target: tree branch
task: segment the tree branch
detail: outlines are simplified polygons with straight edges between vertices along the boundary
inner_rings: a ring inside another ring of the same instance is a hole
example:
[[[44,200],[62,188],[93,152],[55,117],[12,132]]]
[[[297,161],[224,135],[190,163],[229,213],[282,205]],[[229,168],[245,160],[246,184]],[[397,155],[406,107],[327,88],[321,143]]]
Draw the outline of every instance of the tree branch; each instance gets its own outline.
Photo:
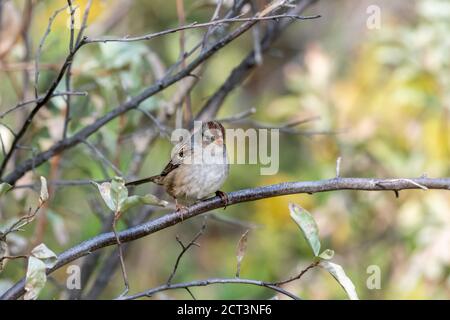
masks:
[[[12,112],[18,109],[33,103],[39,103],[44,97],[45,96],[41,96],[36,99],[34,99],[23,101],[17,104],[13,107],[5,111],[0,114],[0,119],[2,119],[7,115]],[[50,98],[62,96],[74,95],[77,96],[86,96],[89,94],[85,91],[73,91],[71,92],[54,92]]]
[[[158,287],[153,288],[147,291],[132,295],[119,298],[119,300],[132,300],[144,297],[150,297],[159,292],[176,289],[184,289],[192,287],[207,286],[213,284],[245,284],[258,286],[267,288],[275,291],[285,295],[295,300],[300,300],[300,298],[284,289],[278,286],[258,280],[237,278],[210,278],[212,279],[199,280],[190,282],[173,284],[168,284],[162,285]]]
[[[43,98],[37,102],[35,106],[27,117],[25,121],[19,131],[15,136],[10,149],[0,165],[0,177],[2,176],[10,159],[11,158],[21,139],[25,134],[32,121],[40,109],[52,98],[57,87],[63,77],[75,54],[81,47],[84,43],[82,40],[69,54],[66,59],[57,76],[53,82]],[[33,167],[33,159],[29,159],[31,162],[28,170]],[[19,177],[25,173],[25,170]]]
[[[206,228],[206,220],[205,220],[200,230],[188,244],[189,245],[184,245],[184,243],[180,240],[178,236],[176,238],[177,241],[180,245],[182,249],[177,258],[172,271],[166,283],[169,287],[172,281],[172,280],[175,275],[182,257],[192,246],[200,246],[196,242],[202,235],[204,232]]]
[[[120,42],[131,42],[151,40],[151,39],[172,33],[181,32],[188,29],[205,28],[222,24],[227,24],[241,22],[254,22],[272,20],[286,19],[299,20],[307,20],[320,18],[320,15],[307,16],[303,16],[291,14],[278,14],[280,15],[264,16],[257,16],[245,18],[228,18],[202,23],[194,22],[184,26],[177,27],[146,35],[134,37],[110,38],[102,38],[96,39],[90,38],[86,39],[86,43],[97,43]]]
[[[188,76],[201,64],[222,48],[240,36],[262,19],[279,19],[284,17],[293,18],[291,15],[269,16],[266,10],[258,16],[251,18],[241,18],[245,22],[216,42],[192,61],[187,67],[173,75],[165,77],[153,85],[143,90],[141,93],[110,111],[102,117],[98,119],[92,124],[82,129],[72,136],[63,139],[56,143],[46,151],[42,152],[18,165],[13,172],[6,176],[3,180],[8,183],[13,184],[28,171],[40,165],[52,157],[74,146],[83,141],[109,122],[127,111],[137,108],[143,101],[165,89],[180,80]],[[14,138],[11,148],[4,159],[0,167],[0,177],[2,176],[8,162],[17,146],[19,141],[27,130],[37,112],[47,103],[59,83],[63,77],[75,54],[82,46],[89,43],[106,41],[107,40],[97,41],[83,37],[80,42],[75,44],[73,51],[69,53],[57,77],[52,84],[43,99],[38,102],[31,112],[20,130]],[[219,23],[221,20],[217,20],[212,23]],[[148,40],[142,37],[138,40]],[[159,32],[153,35],[161,35]]]
[[[305,193],[310,194],[321,192],[344,190],[377,191],[397,191],[409,189],[433,189],[450,190],[450,178],[414,178],[408,179],[404,178],[386,179],[364,178],[334,178],[325,180],[296,182],[288,182],[242,190],[228,193],[228,205],[285,195]],[[188,207],[182,218],[178,212],[173,212],[153,220],[125,230],[118,233],[119,238],[122,243],[132,241],[172,226],[185,220],[223,206],[223,200],[217,196]],[[59,255],[58,261],[54,267],[47,270],[48,274],[79,258],[105,247],[117,244],[113,231],[99,235],[71,248]],[[22,279],[0,297],[0,299],[16,299],[23,295],[25,280]]]
[[[257,60],[255,57],[256,53],[253,49],[238,66],[234,68],[225,81],[215,93],[207,101],[196,116],[196,120],[205,120],[214,119],[228,94],[232,91],[249,76],[253,69],[258,66]],[[283,22],[276,22],[266,31],[260,44],[261,53],[266,52],[284,29],[292,23],[292,20],[288,20]],[[300,1],[296,7],[288,12],[288,15],[292,15],[294,16],[300,13],[317,0],[306,0],[304,1]]]

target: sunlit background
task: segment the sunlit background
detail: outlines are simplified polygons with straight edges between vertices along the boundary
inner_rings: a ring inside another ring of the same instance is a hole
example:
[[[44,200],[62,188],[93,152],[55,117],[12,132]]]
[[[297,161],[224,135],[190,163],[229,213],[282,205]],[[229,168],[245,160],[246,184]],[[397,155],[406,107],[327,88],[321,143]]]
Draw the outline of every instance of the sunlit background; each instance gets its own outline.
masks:
[[[450,170],[450,2],[444,0],[352,1],[329,1],[321,0],[303,14],[321,14],[321,19],[294,22],[263,57],[263,64],[226,99],[218,118],[224,118],[256,107],[252,120],[273,125],[282,124],[297,119],[319,117],[299,127],[301,132],[280,134],[280,167],[277,175],[260,176],[260,165],[233,165],[224,192],[287,181],[319,180],[334,177],[337,157],[342,157],[341,175],[351,177],[449,177]],[[198,241],[201,246],[192,248],[183,258],[174,281],[179,282],[218,277],[234,277],[236,270],[236,248],[241,235],[249,228],[248,245],[242,265],[241,277],[275,282],[294,274],[311,263],[313,256],[289,214],[288,203],[294,202],[309,210],[317,221],[323,246],[335,250],[335,261],[341,265],[354,283],[361,299],[444,299],[450,297],[450,195],[448,191],[401,190],[398,198],[391,192],[342,191],[319,194],[285,196],[231,206],[208,218],[206,231]],[[180,35],[175,33],[149,41],[129,43],[110,43],[85,46],[77,53],[72,69],[74,90],[87,91],[89,95],[72,97],[72,119],[69,136],[152,83],[180,57]],[[111,214],[101,201],[95,185],[52,187],[50,205],[45,209],[46,221],[36,221],[14,236],[15,254],[25,253],[38,238],[58,253],[102,232],[100,217]],[[26,57],[26,45],[19,35],[24,1],[5,1],[0,32],[0,113],[23,100],[34,98],[34,87],[23,88],[24,77],[35,78],[34,59],[52,13],[65,5],[65,1],[36,1],[28,43],[30,56]],[[86,34],[91,37],[138,35],[164,30],[179,24],[175,1],[145,0],[100,1],[94,0]],[[132,293],[166,283],[180,249],[176,236],[187,242],[198,232],[205,218],[200,216],[134,242],[126,248],[126,264]],[[103,128],[89,139],[127,177],[133,153],[142,146],[142,137],[153,124],[140,111],[131,111]],[[16,185],[38,184],[40,174],[50,179],[103,180],[115,175],[84,143],[23,176]],[[252,48],[252,32],[248,32],[210,59],[191,95],[193,110],[197,111]],[[39,114],[23,143],[33,148],[20,150],[13,162],[18,163],[59,141],[63,130],[65,102],[61,97],[53,99]],[[57,18],[42,50],[38,91],[44,94],[68,52],[68,12],[62,12]],[[317,268],[284,288],[306,299],[345,299],[345,293],[328,273]],[[275,294],[266,288],[242,285],[217,285],[191,289],[197,299],[270,298]],[[3,196],[0,206],[0,226],[24,214],[36,203],[37,193],[29,188],[20,188]],[[169,159],[171,143],[161,136],[148,153],[138,176],[143,177],[159,173]],[[215,0],[193,0],[184,2],[187,23],[209,21],[215,7]],[[40,298],[65,299],[71,296],[65,289],[66,267],[52,275]],[[6,126],[17,129],[30,109],[29,105],[1,118],[0,131],[6,150],[14,137]],[[10,261],[0,276],[0,292],[25,275],[26,261]],[[94,298],[115,298],[124,288],[118,264],[112,279],[89,297]],[[141,106],[150,112],[158,112],[178,88],[174,86],[145,101]],[[374,265],[381,269],[381,289],[369,289],[367,268]],[[204,28],[185,31],[187,49],[202,40]],[[153,297],[157,299],[191,298],[185,290],[174,290]],[[104,248],[96,271],[104,272],[101,265],[117,252],[117,247]],[[380,25],[370,25],[370,6],[380,9]],[[153,185],[143,185],[134,191],[140,194],[157,191]],[[119,226],[136,214],[137,210],[128,212]],[[80,14],[88,1],[78,0]],[[88,293],[98,273],[94,275],[84,292]],[[167,212],[159,210],[147,218],[151,219]]]

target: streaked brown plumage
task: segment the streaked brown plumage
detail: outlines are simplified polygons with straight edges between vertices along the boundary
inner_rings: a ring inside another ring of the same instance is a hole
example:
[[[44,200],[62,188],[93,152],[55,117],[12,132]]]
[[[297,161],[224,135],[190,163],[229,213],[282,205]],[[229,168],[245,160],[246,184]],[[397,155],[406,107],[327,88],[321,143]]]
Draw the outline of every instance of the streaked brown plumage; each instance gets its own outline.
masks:
[[[200,142],[190,141],[178,145],[172,158],[160,174],[147,178],[127,183],[127,186],[152,182],[163,186],[168,194],[173,197],[178,205],[178,200],[183,203],[203,199],[215,192],[222,194],[219,190],[228,176],[229,170],[229,166],[225,142],[225,131],[222,125],[216,121],[210,121],[202,124],[202,138]],[[195,147],[203,147],[196,149]]]

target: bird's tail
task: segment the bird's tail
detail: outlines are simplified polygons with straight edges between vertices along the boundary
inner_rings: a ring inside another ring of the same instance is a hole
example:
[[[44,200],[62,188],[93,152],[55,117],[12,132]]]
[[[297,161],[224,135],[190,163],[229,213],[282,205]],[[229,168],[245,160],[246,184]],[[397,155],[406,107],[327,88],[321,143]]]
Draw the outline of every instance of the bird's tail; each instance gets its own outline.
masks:
[[[129,182],[126,183],[125,186],[135,186],[150,182],[157,183],[155,184],[160,184],[161,182],[161,177],[160,175],[157,175],[146,178]]]

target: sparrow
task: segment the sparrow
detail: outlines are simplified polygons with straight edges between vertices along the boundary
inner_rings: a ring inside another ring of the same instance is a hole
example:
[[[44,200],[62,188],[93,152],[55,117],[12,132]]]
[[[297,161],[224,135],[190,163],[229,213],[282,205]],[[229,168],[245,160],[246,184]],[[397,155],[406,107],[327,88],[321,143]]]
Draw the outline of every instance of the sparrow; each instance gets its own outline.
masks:
[[[199,136],[198,131],[191,131],[191,135],[187,141],[182,141],[174,148],[171,159],[160,174],[143,179],[126,183],[125,186],[133,186],[145,183],[150,182],[163,186],[168,194],[174,199],[177,211],[186,207],[180,203],[195,202],[204,199],[215,192],[218,197],[219,195],[226,206],[228,200],[225,193],[219,190],[226,180],[229,174],[229,163],[225,141],[225,129],[219,122],[215,121],[202,122],[201,133]]]

